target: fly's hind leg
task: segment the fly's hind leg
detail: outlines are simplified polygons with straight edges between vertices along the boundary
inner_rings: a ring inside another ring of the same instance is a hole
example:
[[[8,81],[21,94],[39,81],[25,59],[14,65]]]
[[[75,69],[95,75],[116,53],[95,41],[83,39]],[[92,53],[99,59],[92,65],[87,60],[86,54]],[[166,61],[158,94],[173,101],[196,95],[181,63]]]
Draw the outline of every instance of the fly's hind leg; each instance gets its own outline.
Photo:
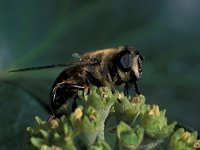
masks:
[[[77,108],[77,104],[76,99],[78,99],[78,95],[74,95],[74,98],[72,104],[72,112],[75,112],[73,111]]]
[[[84,88],[85,87],[74,84],[71,84],[64,82],[60,83],[58,83],[53,89],[51,93],[51,106],[53,115],[49,118],[58,118],[62,116],[63,115],[61,111],[59,110],[68,103],[67,100],[73,96],[78,90],[83,90]],[[74,108],[76,104],[75,99],[72,104],[73,106]]]

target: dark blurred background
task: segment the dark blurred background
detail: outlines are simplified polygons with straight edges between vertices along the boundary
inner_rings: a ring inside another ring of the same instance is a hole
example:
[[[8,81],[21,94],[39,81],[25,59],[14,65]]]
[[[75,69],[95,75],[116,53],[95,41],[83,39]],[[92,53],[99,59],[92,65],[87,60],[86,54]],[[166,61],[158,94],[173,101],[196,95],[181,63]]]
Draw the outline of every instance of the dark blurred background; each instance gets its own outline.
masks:
[[[61,0],[57,1],[53,0],[24,0],[12,1],[0,0],[0,150],[13,149],[22,149],[26,127],[33,125],[34,117],[36,114],[44,119],[48,118],[49,94],[50,89],[53,82],[58,75],[64,68],[60,68],[40,71],[21,73],[6,73],[9,70],[26,67],[44,65],[75,61],[71,54],[76,53],[82,54],[88,51],[119,46],[127,44],[136,48],[145,56],[143,75],[139,84],[140,91],[147,97],[147,103],[160,105],[161,109],[167,109],[167,116],[170,121],[177,121],[187,125],[197,130],[200,130],[200,103],[198,95],[200,86],[200,80],[199,76],[200,70],[200,15],[200,0],[155,0],[151,1],[147,0],[117,0]]]

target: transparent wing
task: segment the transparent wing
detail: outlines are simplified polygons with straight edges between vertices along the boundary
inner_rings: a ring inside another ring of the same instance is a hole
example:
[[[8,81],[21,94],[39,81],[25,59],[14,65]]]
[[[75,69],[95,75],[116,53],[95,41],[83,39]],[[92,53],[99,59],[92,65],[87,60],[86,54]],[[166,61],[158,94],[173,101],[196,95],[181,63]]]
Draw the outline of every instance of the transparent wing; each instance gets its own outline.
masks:
[[[80,61],[73,62],[71,63],[55,64],[43,66],[31,67],[18,69],[9,71],[10,73],[13,72],[18,72],[33,71],[47,69],[51,68],[66,67],[71,67],[77,65],[82,65],[80,66],[89,65],[94,65],[98,62],[96,61],[84,61],[80,60]]]
[[[11,72],[18,72],[31,71],[40,70],[52,68],[60,67],[64,67],[74,65],[72,64],[54,64],[50,65],[42,66],[32,67],[24,68],[8,71]]]

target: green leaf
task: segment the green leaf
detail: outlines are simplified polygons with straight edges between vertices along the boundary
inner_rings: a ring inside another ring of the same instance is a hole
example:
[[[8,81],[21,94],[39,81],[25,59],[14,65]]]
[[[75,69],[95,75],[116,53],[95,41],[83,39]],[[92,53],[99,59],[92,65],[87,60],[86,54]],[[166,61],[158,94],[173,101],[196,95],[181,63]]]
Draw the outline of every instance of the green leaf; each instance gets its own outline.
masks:
[[[1,112],[0,115],[1,120],[0,125],[0,140],[1,146],[0,144],[0,149],[4,149],[5,146],[7,150],[8,149],[23,149],[24,142],[26,135],[26,129],[27,127],[32,125],[34,121],[34,116],[37,115],[41,116],[42,118],[46,119],[48,118],[48,114],[44,108],[32,97],[23,90],[11,85],[3,83],[1,83],[0,94],[0,104],[1,102],[0,109]],[[27,129],[31,132],[30,128]]]
[[[190,150],[194,150],[196,149],[195,144],[196,141],[197,143],[197,133],[196,131],[191,133],[186,131],[182,128],[179,128],[173,135],[170,140],[168,148],[170,150],[180,150],[185,149]],[[199,144],[199,141],[198,142]]]
[[[45,144],[45,140],[43,139],[37,138],[33,138],[33,137],[29,140],[31,140],[31,142],[34,146],[38,148],[42,147],[43,144]]]

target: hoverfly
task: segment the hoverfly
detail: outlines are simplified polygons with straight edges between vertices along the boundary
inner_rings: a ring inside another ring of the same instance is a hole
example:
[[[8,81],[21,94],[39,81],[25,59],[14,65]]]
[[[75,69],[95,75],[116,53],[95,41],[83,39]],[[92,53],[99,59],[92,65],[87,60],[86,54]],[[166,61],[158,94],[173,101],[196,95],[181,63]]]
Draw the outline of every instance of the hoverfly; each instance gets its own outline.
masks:
[[[78,61],[67,64],[56,64],[45,66],[27,68],[14,70],[9,72],[16,72],[27,71],[38,70],[56,67],[66,67],[66,69],[60,73],[54,82],[51,90],[50,95],[52,114],[53,117],[59,117],[62,115],[59,111],[62,106],[68,103],[69,99],[76,94],[78,90],[88,90],[90,87],[90,85],[94,85],[98,87],[107,86],[114,90],[118,86],[124,84],[124,91],[125,95],[128,95],[128,92],[132,85],[136,86],[135,87],[135,93],[140,94],[136,83],[141,76],[142,72],[142,64],[143,58],[136,49],[131,47],[125,46],[124,47],[114,48],[99,50],[94,51],[83,54]],[[76,106],[76,103],[74,100],[73,104],[74,110]]]

